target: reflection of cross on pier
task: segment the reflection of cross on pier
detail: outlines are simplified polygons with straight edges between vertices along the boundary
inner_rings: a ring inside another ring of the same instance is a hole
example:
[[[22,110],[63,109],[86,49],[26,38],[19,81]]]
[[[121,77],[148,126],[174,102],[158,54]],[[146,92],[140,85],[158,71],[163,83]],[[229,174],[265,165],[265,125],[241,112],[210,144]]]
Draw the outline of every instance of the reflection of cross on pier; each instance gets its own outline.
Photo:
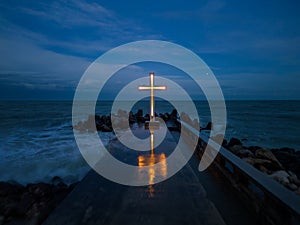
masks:
[[[166,90],[166,86],[155,86],[154,83],[154,73],[150,73],[150,86],[138,86],[138,90],[150,90],[150,121],[145,123],[145,126],[149,126],[150,131],[159,128],[159,124],[156,120],[155,122],[154,102],[154,90]]]

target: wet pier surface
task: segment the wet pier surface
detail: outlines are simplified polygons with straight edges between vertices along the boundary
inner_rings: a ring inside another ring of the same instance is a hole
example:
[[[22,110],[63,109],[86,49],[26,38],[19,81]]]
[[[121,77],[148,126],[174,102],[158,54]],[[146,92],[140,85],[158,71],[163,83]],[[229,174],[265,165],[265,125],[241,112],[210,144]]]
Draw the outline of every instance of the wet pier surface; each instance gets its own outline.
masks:
[[[193,156],[189,163],[183,167],[180,171],[170,178],[160,183],[136,187],[121,185],[108,180],[99,175],[95,171],[90,171],[87,176],[83,179],[63,202],[54,211],[46,220],[43,224],[48,225],[60,224],[65,225],[85,224],[90,225],[94,224],[117,225],[119,224],[126,225],[144,224],[142,225],[185,224],[221,225],[226,224],[255,224],[247,212],[242,209],[237,200],[226,193],[231,191],[221,179],[214,185],[215,179],[206,173],[199,175],[197,168],[197,159]],[[146,153],[131,152],[116,140],[110,144],[110,150],[116,158],[121,158],[125,161],[134,163],[142,167],[141,163],[147,163],[147,157],[150,153]],[[178,132],[168,132],[164,142],[155,149],[155,154],[159,156],[163,154],[168,155],[170,150],[177,144]],[[140,127],[135,129],[141,136],[147,135],[147,131]],[[211,199],[214,199],[220,207],[222,207],[221,211],[227,215],[221,215],[215,204]],[[206,191],[201,183],[204,183],[210,190]],[[168,172],[167,169],[157,176],[161,176]],[[223,208],[229,206],[233,208],[229,211]],[[217,191],[216,196],[212,192]]]

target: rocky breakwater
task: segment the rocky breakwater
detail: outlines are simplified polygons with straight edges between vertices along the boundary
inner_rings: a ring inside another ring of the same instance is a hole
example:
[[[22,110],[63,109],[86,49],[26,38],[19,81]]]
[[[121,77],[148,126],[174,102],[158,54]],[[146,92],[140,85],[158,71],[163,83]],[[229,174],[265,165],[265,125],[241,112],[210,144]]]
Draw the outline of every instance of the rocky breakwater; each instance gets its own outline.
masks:
[[[294,149],[289,148],[285,148],[269,149],[263,147],[257,146],[244,146],[240,139],[235,138],[231,138],[229,142],[224,139],[222,145],[222,146],[230,151],[268,176],[281,184],[298,195],[300,195],[300,150],[298,151]],[[183,120],[191,126],[195,128],[198,122],[199,121],[190,119],[189,114],[183,113],[180,116],[182,121]],[[209,121],[206,126],[200,128],[200,132],[206,130],[213,130],[213,124]],[[212,137],[212,139],[217,138],[217,137]]]
[[[126,124],[143,123],[150,120],[150,115],[148,114],[143,115],[143,111],[144,110],[140,109],[135,113],[131,111],[129,112],[119,109],[116,115],[101,115],[103,116],[95,115],[89,115],[88,119],[85,121],[79,121],[73,128],[82,132],[93,132],[97,131],[106,132],[113,132],[112,123],[112,119],[113,121],[115,126],[119,129],[127,128]],[[174,109],[171,113],[161,113],[159,114],[155,113],[155,117],[159,117],[162,119],[166,122],[170,120],[175,121],[177,120],[177,110]]]
[[[230,151],[268,176],[281,184],[298,195],[300,195],[300,151],[296,151],[295,149],[286,148],[272,149],[268,149],[263,147],[257,146],[244,146],[240,140],[236,138],[232,138],[227,144],[226,140],[223,144],[224,147]]]
[[[0,225],[5,224],[13,225],[18,224],[38,225],[42,223],[53,210],[67,195],[75,186],[77,183],[66,185],[61,178],[57,176],[53,178],[51,183],[43,183],[27,184],[26,186],[13,182],[0,182]]]

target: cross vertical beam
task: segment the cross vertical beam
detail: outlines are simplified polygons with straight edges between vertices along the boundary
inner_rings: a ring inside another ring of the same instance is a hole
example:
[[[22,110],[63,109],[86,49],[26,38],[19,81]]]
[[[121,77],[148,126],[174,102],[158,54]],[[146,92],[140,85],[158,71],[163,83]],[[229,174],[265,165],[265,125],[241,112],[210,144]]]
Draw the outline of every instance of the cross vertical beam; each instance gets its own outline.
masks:
[[[150,121],[154,121],[154,106],[155,108],[154,101],[154,73],[150,73],[150,88],[151,86],[150,93],[150,111],[151,109],[150,116]]]

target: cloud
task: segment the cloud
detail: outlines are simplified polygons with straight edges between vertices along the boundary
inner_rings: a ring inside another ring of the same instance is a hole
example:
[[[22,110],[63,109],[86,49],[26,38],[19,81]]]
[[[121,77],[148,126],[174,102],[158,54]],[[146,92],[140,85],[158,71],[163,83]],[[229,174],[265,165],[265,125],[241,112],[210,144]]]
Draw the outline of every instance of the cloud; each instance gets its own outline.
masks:
[[[0,39],[0,49],[6,54],[1,54],[0,67],[1,68],[0,77],[1,84],[26,87],[32,89],[57,89],[66,87],[73,88],[75,84],[88,66],[90,62],[84,58],[76,57],[57,53],[43,49],[35,45],[25,38],[20,41],[17,39],[8,40],[6,39]]]
[[[97,3],[90,3],[83,1],[55,1],[47,4],[42,2],[33,5],[29,2],[24,4],[0,3],[0,8],[4,12],[0,17],[0,22],[2,25],[0,28],[0,77],[1,85],[26,87],[28,89],[36,89],[51,90],[69,88],[74,89],[81,76],[90,63],[97,57],[112,47],[116,46],[125,41],[139,37],[143,38],[147,36],[144,31],[144,28],[140,27],[134,22],[118,17],[113,11],[109,10]],[[149,37],[154,37],[155,35],[149,33]]]
[[[178,9],[180,10],[165,11],[152,14],[156,17],[158,17],[169,20],[199,20],[203,23],[207,23],[212,21],[213,20],[217,20],[219,17],[219,11],[225,6],[225,2],[220,0],[210,0],[205,3],[205,4],[193,9],[186,10]]]
[[[12,5],[2,3],[0,6],[5,12],[0,18],[0,22],[5,26],[0,27],[0,35],[7,38],[16,37],[22,37],[30,39],[35,43],[43,48],[49,49],[61,53],[89,57],[94,57],[97,53],[106,51],[114,47],[127,42],[142,39],[157,39],[162,38],[162,35],[158,34],[139,25],[137,21],[122,18],[112,11],[95,2],[90,2],[70,0],[66,1],[55,1],[47,4],[42,2],[35,4],[24,4]],[[15,13],[19,15],[17,18],[14,17]]]

